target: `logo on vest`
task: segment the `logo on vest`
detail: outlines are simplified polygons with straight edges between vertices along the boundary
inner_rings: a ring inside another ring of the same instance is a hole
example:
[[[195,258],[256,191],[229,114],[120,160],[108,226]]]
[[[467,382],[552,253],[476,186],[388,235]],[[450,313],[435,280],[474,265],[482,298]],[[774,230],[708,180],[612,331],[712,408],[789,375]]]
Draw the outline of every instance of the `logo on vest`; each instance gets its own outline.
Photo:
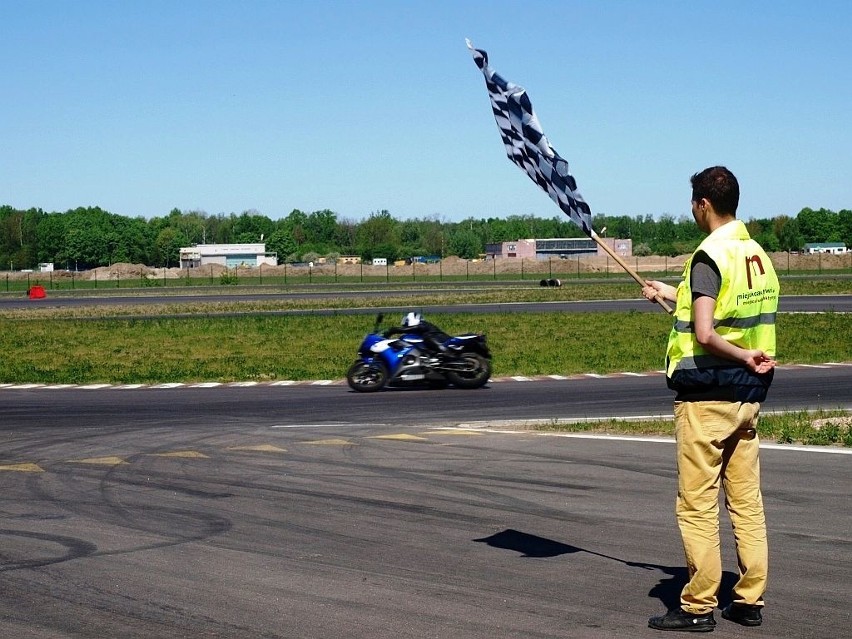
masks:
[[[752,278],[752,273],[756,270],[760,275],[764,275],[765,271],[760,258],[757,254],[746,258],[745,257],[748,287],[751,291],[753,287]]]

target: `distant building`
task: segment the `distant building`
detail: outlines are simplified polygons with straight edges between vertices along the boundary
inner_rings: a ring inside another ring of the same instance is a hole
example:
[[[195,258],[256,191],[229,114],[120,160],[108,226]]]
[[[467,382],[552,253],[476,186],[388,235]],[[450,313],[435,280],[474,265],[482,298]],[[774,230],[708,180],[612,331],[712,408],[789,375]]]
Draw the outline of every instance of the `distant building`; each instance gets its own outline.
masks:
[[[548,259],[552,257],[567,258],[582,255],[588,256],[597,255],[607,255],[592,238],[577,238],[529,239],[486,244],[486,258],[497,258]],[[632,256],[632,239],[604,238],[598,238],[604,243],[611,247],[616,254],[622,257]]]
[[[372,265],[375,266],[387,266],[388,262],[387,263],[387,258],[373,258],[372,261]]]
[[[276,266],[278,262],[276,252],[267,253],[265,243],[255,244],[203,244],[180,249],[180,268],[194,268],[211,264],[215,264],[231,268],[242,266],[253,267],[264,265]]]
[[[536,256],[536,240],[532,239],[519,240],[486,244],[486,255],[491,258],[509,258],[534,259]]]
[[[828,242],[824,243],[807,243],[804,247],[804,252],[810,254],[824,253],[829,254],[843,254],[847,253],[847,248],[844,243],[838,242]]]
[[[614,253],[620,257],[629,257],[633,255],[632,250],[632,239],[616,238],[605,238],[599,238],[601,242],[605,243],[612,249]],[[597,247],[597,255],[606,255],[606,251],[599,247]]]
[[[350,256],[342,255],[336,260],[341,264],[360,264],[362,259],[360,256]]]

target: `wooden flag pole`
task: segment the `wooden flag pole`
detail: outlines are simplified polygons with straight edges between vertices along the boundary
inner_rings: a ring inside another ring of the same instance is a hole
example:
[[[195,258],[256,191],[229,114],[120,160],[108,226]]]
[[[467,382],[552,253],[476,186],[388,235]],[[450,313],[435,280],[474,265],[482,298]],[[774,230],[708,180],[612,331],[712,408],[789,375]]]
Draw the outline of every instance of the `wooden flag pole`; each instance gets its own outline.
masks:
[[[645,287],[648,283],[619,256],[614,252],[610,246],[601,239],[593,229],[590,237],[621,266],[640,286]],[[673,310],[659,294],[654,299],[668,314],[673,314]]]

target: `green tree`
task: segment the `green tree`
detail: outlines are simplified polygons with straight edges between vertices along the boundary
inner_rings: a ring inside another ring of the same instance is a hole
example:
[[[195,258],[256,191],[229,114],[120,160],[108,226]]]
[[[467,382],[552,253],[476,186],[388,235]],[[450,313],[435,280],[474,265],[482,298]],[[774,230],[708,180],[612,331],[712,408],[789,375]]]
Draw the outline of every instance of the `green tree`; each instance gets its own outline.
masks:
[[[335,245],[335,237],[337,229],[337,221],[336,214],[328,209],[311,212],[304,221],[303,226],[306,242],[322,248],[322,253]]]
[[[290,232],[284,228],[279,227],[274,230],[267,241],[267,251],[276,252],[279,262],[283,262],[287,261],[287,257],[297,253],[297,245]],[[292,261],[298,261],[298,256]]]
[[[838,221],[838,217],[835,212],[825,209],[814,210],[809,208],[804,208],[797,215],[797,219],[801,233],[807,243],[821,242],[840,241],[840,231]]]
[[[368,219],[362,222],[358,227],[356,233],[356,240],[358,253],[366,258],[368,255],[372,257],[385,257],[389,259],[396,259],[400,244],[398,232],[398,223],[387,210],[371,213]]]
[[[278,223],[277,227],[287,232],[291,237],[297,246],[300,247],[307,241],[307,235],[305,229],[308,218],[307,214],[297,209],[293,209],[289,215]]]
[[[799,229],[799,224],[797,219],[784,216],[777,219],[775,225],[775,234],[779,241],[779,249],[787,251],[800,251],[803,247],[805,242],[804,238]]]
[[[208,219],[206,224],[207,230],[207,243],[233,243],[235,240],[234,225],[235,227],[235,217],[232,215],[228,216],[220,214],[213,218]]]
[[[405,220],[400,224],[399,231],[401,246],[400,252],[402,256],[408,258],[416,256],[421,256],[426,253],[425,244],[423,236],[423,223],[417,220]]]
[[[89,268],[106,265],[110,262],[109,247],[109,240],[113,233],[115,216],[97,207],[85,208],[81,207],[67,212],[67,222],[65,240],[65,245],[59,256],[59,261],[74,262],[76,268]]]
[[[679,254],[678,250],[674,247],[677,239],[677,229],[674,220],[671,216],[665,215],[657,223],[656,234],[650,244],[653,253],[659,255],[675,256]]]
[[[51,213],[46,215],[39,221],[36,233],[38,237],[38,249],[37,258],[39,262],[59,262],[59,258],[63,251],[67,229],[66,218],[63,214],[57,213]],[[56,264],[57,268],[67,267],[67,264]]]
[[[264,242],[266,238],[270,236],[275,229],[274,223],[266,216],[254,210],[249,210],[242,213],[235,220],[233,229],[233,233],[237,243],[259,243]]]
[[[450,235],[448,244],[449,254],[468,259],[472,259],[477,258],[479,254],[483,252],[484,247],[478,236],[470,229],[461,228],[456,230]]]
[[[168,225],[182,232],[188,241],[188,245],[205,243],[207,232],[207,214],[202,211],[193,211],[183,212],[174,207],[167,218]]]
[[[9,206],[2,206],[0,210],[0,264],[16,269],[31,268],[35,265],[37,253],[37,234],[36,230],[40,217],[44,215],[40,209],[31,209],[27,211],[21,211]]]
[[[334,244],[340,253],[346,255],[351,255],[357,252],[356,246],[357,232],[358,225],[354,220],[345,219],[338,221],[335,236]]]
[[[188,246],[188,241],[185,235],[181,231],[169,225],[158,233],[155,242],[155,258],[158,265],[170,267],[175,267],[179,265],[179,258],[180,248]]]
[[[852,249],[852,210],[847,209],[843,209],[838,212],[839,241],[845,244],[847,248]]]

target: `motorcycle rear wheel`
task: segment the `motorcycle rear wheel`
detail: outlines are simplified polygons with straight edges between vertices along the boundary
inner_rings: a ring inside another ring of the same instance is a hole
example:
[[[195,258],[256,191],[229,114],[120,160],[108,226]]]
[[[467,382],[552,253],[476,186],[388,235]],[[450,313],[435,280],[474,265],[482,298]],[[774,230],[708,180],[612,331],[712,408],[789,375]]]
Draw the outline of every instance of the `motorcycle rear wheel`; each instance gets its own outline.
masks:
[[[348,385],[354,390],[360,392],[375,392],[381,390],[386,384],[388,380],[388,372],[386,367],[379,361],[369,362],[359,359],[354,362],[349,369],[346,374]]]
[[[471,366],[471,370],[460,371],[452,370],[446,371],[446,377],[454,386],[464,389],[474,389],[485,385],[490,378],[492,370],[490,360],[480,354],[468,352],[460,356],[457,361],[466,363]]]

